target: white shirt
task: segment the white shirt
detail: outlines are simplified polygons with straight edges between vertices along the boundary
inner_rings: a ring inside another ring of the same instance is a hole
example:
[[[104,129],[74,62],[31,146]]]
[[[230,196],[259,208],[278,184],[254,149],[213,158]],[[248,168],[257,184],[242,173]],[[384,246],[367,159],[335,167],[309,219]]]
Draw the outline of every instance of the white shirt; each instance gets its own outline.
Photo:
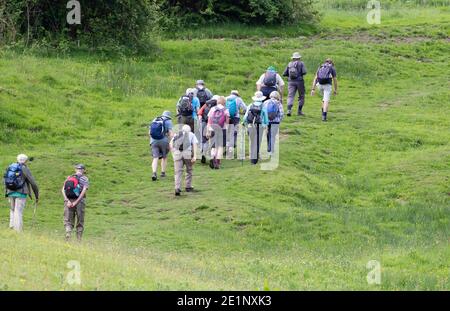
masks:
[[[280,75],[277,72],[276,77],[277,83],[277,87],[282,87],[286,84],[285,83]],[[261,85],[264,86],[264,84],[263,82],[265,77],[265,73],[263,73],[260,77],[258,81],[256,83],[257,85]]]

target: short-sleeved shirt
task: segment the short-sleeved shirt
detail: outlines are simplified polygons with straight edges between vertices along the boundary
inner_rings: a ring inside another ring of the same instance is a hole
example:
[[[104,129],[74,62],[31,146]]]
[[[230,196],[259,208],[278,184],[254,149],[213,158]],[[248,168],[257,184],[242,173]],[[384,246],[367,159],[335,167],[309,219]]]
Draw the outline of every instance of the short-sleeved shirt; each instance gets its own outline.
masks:
[[[188,133],[189,146],[182,151],[174,149],[172,153],[175,162],[176,161],[182,159],[191,159],[193,151],[192,149],[193,145],[194,144],[198,144],[198,140],[196,136],[191,132]],[[175,135],[173,139],[172,137],[172,145],[175,138]]]
[[[154,138],[150,137],[150,144],[153,144],[155,142],[162,141],[169,142],[168,139],[167,135],[173,128],[173,124],[171,120],[172,119],[165,119],[164,123],[165,133],[164,138],[163,138],[159,140],[153,139]]]
[[[82,175],[80,176],[79,177],[79,182],[82,188],[90,189],[89,188],[89,180],[87,176],[86,175]]]
[[[277,87],[282,87],[286,84],[285,83],[280,75],[277,73],[276,75]],[[264,82],[265,74],[267,73],[263,73],[260,77],[256,84],[258,84],[264,86]]]
[[[331,67],[330,73],[330,77],[328,79],[322,80],[322,83],[320,83],[324,85],[327,84],[332,84],[332,78],[335,78],[337,76],[336,71],[333,65]],[[319,71],[320,67],[319,67],[317,71],[317,72]]]
[[[227,118],[231,117],[230,116],[228,109],[227,109],[222,105],[217,105],[213,107],[212,107],[209,112],[208,115],[208,122],[210,119],[212,115],[213,117],[213,113],[214,114],[216,110],[220,109],[224,109],[225,117]]]

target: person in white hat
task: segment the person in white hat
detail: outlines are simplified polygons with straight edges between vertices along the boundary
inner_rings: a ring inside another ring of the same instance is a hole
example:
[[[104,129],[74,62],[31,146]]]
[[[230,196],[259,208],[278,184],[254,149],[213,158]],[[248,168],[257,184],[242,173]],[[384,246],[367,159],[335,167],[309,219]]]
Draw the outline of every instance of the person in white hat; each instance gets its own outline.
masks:
[[[298,52],[294,52],[290,61],[282,75],[288,77],[288,94],[287,107],[288,109],[287,116],[291,116],[292,112],[293,104],[297,91],[298,91],[299,95],[298,102],[298,115],[303,116],[304,114],[302,110],[305,102],[305,94],[304,75],[306,75],[307,71],[303,61],[301,61],[301,56]]]
[[[248,106],[244,118],[243,125],[248,128],[248,131],[250,139],[250,156],[251,164],[257,164],[259,158],[260,148],[264,130],[267,126],[269,122],[266,108],[264,107],[263,102],[266,98],[261,91],[257,91],[252,98],[254,102]]]
[[[6,192],[5,196],[9,199],[10,205],[10,220],[9,227],[20,233],[23,229],[23,212],[25,208],[26,202],[28,195],[31,199],[31,189],[33,192],[37,203],[39,199],[39,189],[27,165],[28,157],[24,154],[19,154],[17,157],[17,162],[10,165],[7,170],[4,179],[5,188]]]

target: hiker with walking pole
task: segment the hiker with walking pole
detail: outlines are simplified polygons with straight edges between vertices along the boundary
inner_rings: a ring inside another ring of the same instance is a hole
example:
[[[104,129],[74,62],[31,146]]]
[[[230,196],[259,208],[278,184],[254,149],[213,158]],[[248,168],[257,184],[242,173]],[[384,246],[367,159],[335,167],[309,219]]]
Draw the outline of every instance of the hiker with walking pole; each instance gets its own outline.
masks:
[[[257,91],[252,99],[254,102],[247,107],[247,110],[244,116],[243,126],[247,127],[250,140],[250,154],[251,164],[253,165],[257,164],[260,157],[260,148],[262,140],[264,129],[268,126],[269,122],[266,109],[263,104],[263,102],[266,98],[261,91]]]
[[[17,162],[12,164],[8,167],[4,176],[5,196],[9,199],[10,205],[10,217],[9,228],[19,232],[23,231],[23,213],[28,195],[32,200],[31,191],[33,191],[35,198],[35,205],[39,200],[39,189],[27,165],[28,157],[24,154],[17,155]]]

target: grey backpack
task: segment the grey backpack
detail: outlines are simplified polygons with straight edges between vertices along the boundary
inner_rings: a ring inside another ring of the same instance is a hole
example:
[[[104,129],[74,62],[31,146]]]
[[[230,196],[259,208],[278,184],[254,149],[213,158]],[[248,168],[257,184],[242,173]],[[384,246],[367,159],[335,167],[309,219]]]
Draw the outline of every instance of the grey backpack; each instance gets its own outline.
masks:
[[[290,62],[288,66],[288,70],[289,78],[293,80],[299,78],[300,74],[298,67],[298,64],[300,64],[296,61],[292,62]]]
[[[267,71],[265,74],[264,78],[263,83],[266,87],[275,87],[277,83],[277,73],[273,71]]]

